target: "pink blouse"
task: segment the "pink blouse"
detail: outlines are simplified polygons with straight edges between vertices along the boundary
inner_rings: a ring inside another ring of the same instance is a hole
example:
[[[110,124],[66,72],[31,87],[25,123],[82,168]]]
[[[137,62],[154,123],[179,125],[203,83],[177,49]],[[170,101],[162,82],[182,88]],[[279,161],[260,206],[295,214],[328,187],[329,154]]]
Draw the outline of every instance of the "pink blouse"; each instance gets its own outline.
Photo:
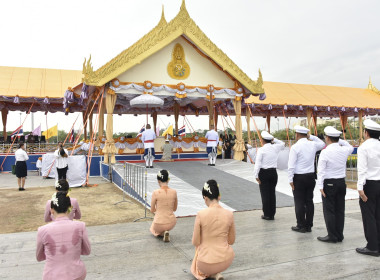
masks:
[[[59,217],[53,222],[45,225],[38,228],[36,256],[37,261],[41,261],[46,260],[43,275],[43,280],[62,280],[85,279],[86,273],[85,264],[80,260],[80,255],[89,255],[91,251],[91,248],[86,228],[85,223],[78,221],[73,221],[66,217]]]
[[[73,198],[70,197],[71,205],[72,206],[71,210],[69,214],[69,219],[71,220],[76,219],[80,219],[81,217],[81,213],[77,199]],[[45,207],[45,211],[44,218],[45,222],[49,222],[54,221],[54,218],[52,214],[51,213],[51,200],[48,200]]]

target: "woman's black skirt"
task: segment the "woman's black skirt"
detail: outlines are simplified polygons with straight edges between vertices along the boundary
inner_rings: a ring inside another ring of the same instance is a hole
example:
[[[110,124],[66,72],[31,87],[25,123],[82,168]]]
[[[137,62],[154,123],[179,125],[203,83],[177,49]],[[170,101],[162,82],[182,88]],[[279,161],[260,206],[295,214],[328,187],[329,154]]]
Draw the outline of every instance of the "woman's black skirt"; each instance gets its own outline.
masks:
[[[16,177],[20,178],[27,177],[27,168],[26,161],[17,161],[16,164]]]

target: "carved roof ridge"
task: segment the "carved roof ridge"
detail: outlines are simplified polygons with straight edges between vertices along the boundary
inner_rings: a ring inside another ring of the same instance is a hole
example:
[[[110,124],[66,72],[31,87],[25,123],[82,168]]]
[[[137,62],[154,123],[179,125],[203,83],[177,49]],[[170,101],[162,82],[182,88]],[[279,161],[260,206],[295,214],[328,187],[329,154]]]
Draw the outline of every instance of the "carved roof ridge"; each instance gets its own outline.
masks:
[[[226,54],[213,43],[197,25],[190,16],[186,8],[185,1],[183,0],[178,14],[168,23],[166,22],[163,11],[160,21],[157,26],[130,47],[120,53],[120,54],[91,74],[84,77],[87,84],[100,86],[115,78],[129,69],[172,42],[174,40],[182,35],[186,35],[190,40],[208,56],[218,64],[220,65],[222,69],[231,75],[252,93],[264,93],[262,75],[260,69],[258,80],[254,81],[249,78]]]

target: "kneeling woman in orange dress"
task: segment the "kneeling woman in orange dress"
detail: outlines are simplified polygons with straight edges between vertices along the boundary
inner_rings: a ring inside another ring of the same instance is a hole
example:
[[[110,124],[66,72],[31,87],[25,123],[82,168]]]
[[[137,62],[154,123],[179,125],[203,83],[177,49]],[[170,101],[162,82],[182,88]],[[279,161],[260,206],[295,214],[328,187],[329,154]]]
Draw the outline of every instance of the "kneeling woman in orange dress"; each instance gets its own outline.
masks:
[[[219,205],[220,195],[218,184],[215,180],[208,180],[203,187],[202,194],[207,208],[198,212],[195,221],[192,243],[196,248],[195,256],[192,263],[191,270],[192,274],[198,279],[214,278],[215,279],[224,279],[220,273],[228,268],[231,264],[235,255],[231,246],[235,241],[235,226],[232,212],[223,208]]]
[[[151,233],[155,236],[163,236],[163,242],[170,242],[169,231],[175,227],[176,223],[176,218],[174,213],[177,209],[178,202],[177,198],[177,194],[176,190],[169,188],[168,183],[170,179],[169,174],[167,170],[162,170],[157,174],[157,178],[160,189],[155,190],[152,195],[151,210],[152,213],[156,213],[154,219],[150,229]]]

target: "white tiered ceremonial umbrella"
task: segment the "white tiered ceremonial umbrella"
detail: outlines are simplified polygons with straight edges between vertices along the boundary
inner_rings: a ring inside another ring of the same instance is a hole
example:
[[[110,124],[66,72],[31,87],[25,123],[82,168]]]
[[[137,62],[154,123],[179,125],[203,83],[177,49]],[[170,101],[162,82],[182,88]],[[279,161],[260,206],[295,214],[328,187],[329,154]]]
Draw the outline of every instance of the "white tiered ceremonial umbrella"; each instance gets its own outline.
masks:
[[[160,98],[149,94],[143,94],[130,100],[130,106],[133,107],[142,108],[146,108],[147,110],[147,124],[148,122],[148,108],[152,108],[159,107],[163,106],[164,102],[165,101]]]

